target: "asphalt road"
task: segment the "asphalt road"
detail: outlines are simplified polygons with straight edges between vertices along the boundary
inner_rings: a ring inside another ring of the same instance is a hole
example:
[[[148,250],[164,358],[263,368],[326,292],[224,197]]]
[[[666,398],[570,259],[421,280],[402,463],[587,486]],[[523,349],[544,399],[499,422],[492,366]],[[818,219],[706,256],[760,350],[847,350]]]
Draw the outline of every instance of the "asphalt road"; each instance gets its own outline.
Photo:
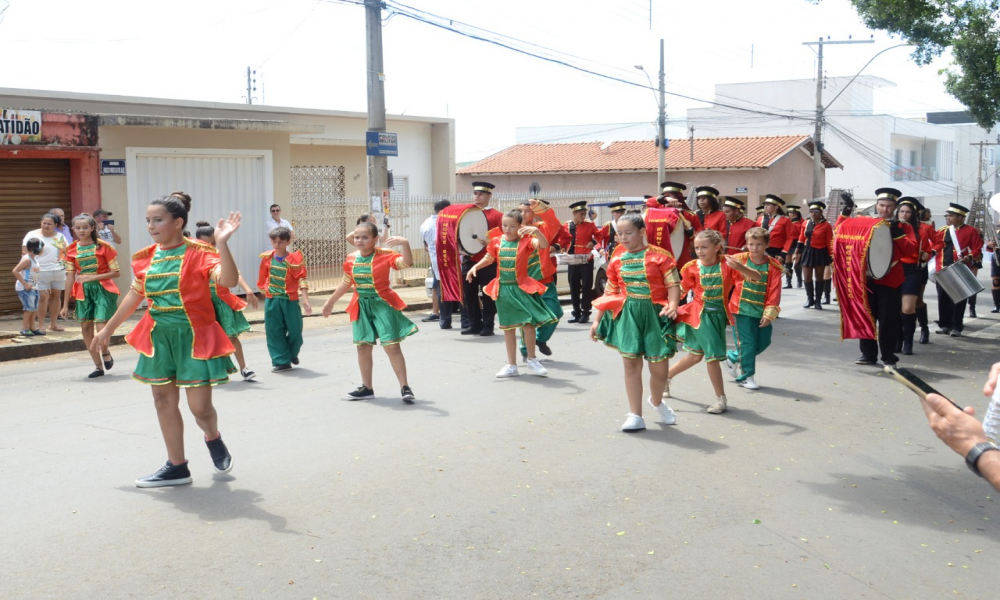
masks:
[[[561,324],[551,344],[550,378],[493,379],[503,362],[502,338],[468,338],[427,326],[403,344],[417,404],[404,406],[384,353],[376,350],[375,401],[345,402],[340,396],[359,384],[354,349],[344,320],[309,319],[301,367],[288,374],[271,374],[261,333],[243,338],[252,365],[262,374],[260,383],[233,382],[215,389],[220,426],[236,464],[229,476],[213,476],[207,451],[187,410],[186,438],[194,485],[142,491],[131,483],[161,466],[166,457],[148,389],[128,377],[136,354],[120,346],[112,376],[88,382],[89,359],[82,353],[0,364],[0,598],[698,598],[984,598],[996,595],[999,514],[993,491],[930,433],[915,396],[871,368],[854,366],[857,342],[839,342],[836,311],[803,310],[800,289],[786,297],[772,347],[760,359],[757,393],[726,384],[731,410],[722,416],[703,412],[713,397],[704,367],[696,367],[673,382],[678,426],[662,427],[647,409],[647,432],[628,435],[619,430],[627,410],[618,353],[587,340],[586,327]],[[954,400],[984,408],[981,385],[996,354],[1000,319],[988,314],[969,323],[966,339],[937,337],[904,362]]]

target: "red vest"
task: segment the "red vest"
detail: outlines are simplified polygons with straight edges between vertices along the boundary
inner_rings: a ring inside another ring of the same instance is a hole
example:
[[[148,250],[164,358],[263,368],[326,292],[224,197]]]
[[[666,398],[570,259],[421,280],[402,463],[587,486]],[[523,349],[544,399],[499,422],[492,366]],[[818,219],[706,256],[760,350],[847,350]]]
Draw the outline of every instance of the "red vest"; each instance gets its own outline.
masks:
[[[120,270],[117,260],[117,251],[105,241],[98,239],[95,254],[98,263],[97,268],[97,274],[102,274]],[[75,241],[63,251],[63,258],[68,263],[67,270],[79,274],[80,266],[77,259],[79,241]],[[72,290],[72,297],[76,300],[84,301],[85,297],[83,285],[75,278]],[[103,279],[99,281],[103,288],[119,296],[120,292],[113,279]]]

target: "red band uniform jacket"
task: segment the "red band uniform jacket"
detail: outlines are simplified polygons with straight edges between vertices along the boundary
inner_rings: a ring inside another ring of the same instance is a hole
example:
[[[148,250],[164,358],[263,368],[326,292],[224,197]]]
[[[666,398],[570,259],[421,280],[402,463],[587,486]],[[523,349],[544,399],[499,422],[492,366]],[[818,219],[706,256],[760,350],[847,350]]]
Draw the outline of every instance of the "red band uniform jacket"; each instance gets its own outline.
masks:
[[[105,241],[98,239],[96,244],[95,255],[97,262],[97,274],[104,274],[113,271],[121,271],[117,259],[117,251]],[[78,249],[79,241],[75,241],[64,250],[63,255],[67,271],[79,273],[81,269],[78,260]],[[71,293],[73,298],[82,302],[85,298],[83,284],[75,278]],[[103,279],[98,281],[104,289],[116,295],[120,294],[119,290],[113,279]]]
[[[644,264],[646,278],[649,284],[651,300],[654,304],[665,306],[669,305],[668,289],[681,284],[674,257],[667,251],[657,246],[649,244],[645,256]],[[616,252],[607,265],[607,281],[604,295],[592,301],[593,307],[602,311],[610,311],[616,319],[626,299],[626,285],[621,274],[621,259],[624,252]]]
[[[403,259],[400,254],[392,250],[381,248],[376,248],[372,260],[371,268],[373,284],[379,297],[395,310],[405,310],[406,305],[396,292],[391,289],[390,274],[391,269],[399,270],[403,264]],[[343,275],[342,282],[353,287],[354,292],[347,308],[347,312],[352,322],[357,320],[359,315],[359,297],[356,284],[353,278],[354,261],[360,255],[360,251],[355,251],[348,255],[343,264]]]
[[[299,250],[288,254],[285,258],[286,271],[284,285],[284,290],[290,300],[297,301],[299,297],[299,290],[304,289],[308,290],[307,269],[304,257]],[[271,260],[275,250],[270,250],[259,255],[261,259],[257,287],[268,298],[272,297],[270,290],[270,276]]]

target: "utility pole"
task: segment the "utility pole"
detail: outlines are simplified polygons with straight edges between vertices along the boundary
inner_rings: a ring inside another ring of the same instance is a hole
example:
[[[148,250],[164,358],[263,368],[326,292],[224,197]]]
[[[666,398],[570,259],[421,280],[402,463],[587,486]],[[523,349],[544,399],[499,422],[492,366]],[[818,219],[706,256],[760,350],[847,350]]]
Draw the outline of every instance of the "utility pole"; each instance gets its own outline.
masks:
[[[665,180],[665,152],[667,143],[665,136],[665,78],[664,55],[664,41],[661,37],[660,44],[659,94],[658,110],[658,173],[657,186]]]
[[[694,133],[695,129],[693,126],[689,126],[689,146],[690,156],[689,160],[693,163],[694,159]]]
[[[984,146],[1000,146],[1000,142],[996,143],[982,142],[970,143],[971,146],[978,146],[979,150],[979,158],[977,172],[977,183],[968,221],[968,224],[974,227],[982,227],[985,221],[985,213],[987,209],[987,199],[985,195],[983,186],[985,181],[983,176],[984,168]]]
[[[365,0],[366,16],[368,124],[368,131],[384,133],[386,128],[381,16],[382,4],[381,0]],[[370,198],[381,198],[384,191],[388,190],[387,156],[368,156],[368,190]]]
[[[874,43],[873,39],[863,40],[847,40],[835,41],[825,40],[821,37],[817,42],[802,42],[806,46],[818,45],[816,105],[816,113],[814,125],[813,143],[814,147],[813,157],[814,161],[813,174],[812,199],[823,197],[823,191],[820,184],[823,166],[822,161],[822,129],[825,109],[822,102],[822,91],[824,86],[823,65],[823,45],[841,44]]]
[[[247,85],[246,104],[253,104],[253,92],[256,91],[256,71],[252,70],[248,65],[247,70]]]

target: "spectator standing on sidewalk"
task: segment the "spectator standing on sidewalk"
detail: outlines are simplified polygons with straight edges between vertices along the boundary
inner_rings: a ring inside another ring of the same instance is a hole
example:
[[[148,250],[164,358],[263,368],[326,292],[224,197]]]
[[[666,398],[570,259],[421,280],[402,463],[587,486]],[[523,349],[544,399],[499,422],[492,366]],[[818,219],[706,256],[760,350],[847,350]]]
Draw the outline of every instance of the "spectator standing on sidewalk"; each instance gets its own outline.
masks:
[[[42,250],[44,242],[37,238],[31,238],[26,242],[27,254],[23,255],[12,271],[16,279],[15,289],[22,303],[23,313],[21,336],[46,335],[41,329],[33,329],[38,303],[39,294],[35,288],[38,265],[36,258]]]
[[[289,231],[291,235],[291,239],[295,238],[294,231],[289,221],[281,218],[281,207],[277,204],[272,204],[269,209],[270,214],[266,222],[266,241],[265,248],[272,249],[270,233],[279,227],[283,227]]]
[[[93,217],[98,226],[97,232],[98,238],[110,244],[121,245],[121,238],[114,228],[114,222],[106,222],[111,213],[104,209],[98,209],[93,212]]]
[[[70,243],[65,236],[57,231],[59,220],[57,216],[47,212],[41,219],[40,228],[26,233],[22,243],[22,256],[28,253],[27,242],[34,237],[44,242],[41,253],[37,255],[38,271],[35,288],[39,291],[38,330],[44,329],[45,315],[50,314],[50,331],[61,332],[65,330],[56,323],[61,306],[60,292],[65,289],[66,271],[60,256]]]
[[[440,321],[440,307],[441,303],[440,282],[436,250],[437,218],[440,211],[451,205],[449,200],[439,200],[433,205],[434,214],[426,219],[420,228],[421,237],[429,257],[433,276],[432,301],[432,310],[431,314],[423,318],[422,322]],[[444,328],[450,328],[451,322],[445,324],[442,320],[440,325]]]

